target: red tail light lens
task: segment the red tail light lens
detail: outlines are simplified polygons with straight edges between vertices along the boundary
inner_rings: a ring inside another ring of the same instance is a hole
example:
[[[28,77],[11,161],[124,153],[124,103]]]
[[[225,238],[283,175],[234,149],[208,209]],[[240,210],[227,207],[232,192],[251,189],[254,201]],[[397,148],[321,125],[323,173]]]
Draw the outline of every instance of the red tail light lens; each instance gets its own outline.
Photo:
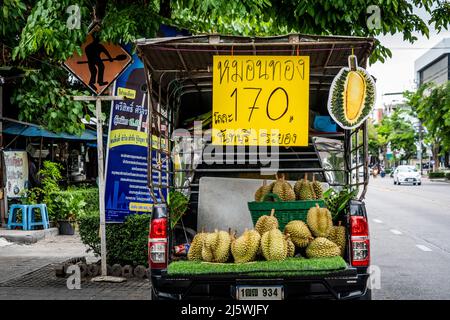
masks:
[[[154,219],[151,221],[149,239],[149,262],[150,268],[155,269],[163,269],[167,267],[167,218],[160,218],[158,219]]]
[[[150,238],[166,238],[167,236],[167,219],[165,218],[162,218],[158,219],[153,219],[151,222]]]
[[[350,220],[351,228],[351,245],[352,265],[357,267],[368,266],[370,265],[370,245],[368,223],[366,218],[362,216],[351,216]]]

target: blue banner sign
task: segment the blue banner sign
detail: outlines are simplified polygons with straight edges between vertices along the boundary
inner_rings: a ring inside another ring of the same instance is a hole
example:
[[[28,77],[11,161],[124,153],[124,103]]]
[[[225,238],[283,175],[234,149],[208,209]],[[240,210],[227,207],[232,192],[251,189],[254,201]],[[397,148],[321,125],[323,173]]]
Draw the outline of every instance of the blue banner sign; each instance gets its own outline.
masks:
[[[134,214],[151,213],[153,198],[151,197],[147,182],[147,159],[149,142],[148,137],[148,108],[147,87],[143,65],[137,55],[133,55],[133,62],[116,81],[113,94],[123,96],[129,99],[122,101],[113,101],[111,108],[107,151],[106,172],[105,203],[106,223],[122,223],[127,215]],[[159,184],[158,172],[153,172],[153,183]],[[161,184],[167,185],[167,176],[162,176]],[[161,194],[156,188],[155,196],[159,202]],[[161,189],[163,197],[167,199],[167,189]],[[152,153],[152,162],[156,165],[156,155]],[[152,137],[153,143],[158,143],[157,137]]]

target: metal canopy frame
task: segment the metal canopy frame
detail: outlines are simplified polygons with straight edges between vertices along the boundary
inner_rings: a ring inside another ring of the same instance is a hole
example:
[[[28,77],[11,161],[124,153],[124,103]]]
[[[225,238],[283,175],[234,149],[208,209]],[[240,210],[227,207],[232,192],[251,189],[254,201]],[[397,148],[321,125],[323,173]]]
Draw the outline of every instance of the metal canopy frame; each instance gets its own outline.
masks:
[[[375,46],[375,38],[333,36],[316,36],[297,34],[273,37],[257,37],[223,36],[214,34],[184,37],[144,39],[136,40],[138,54],[143,61],[150,93],[148,97],[149,117],[149,139],[151,146],[148,155],[148,179],[152,197],[156,204],[155,188],[164,202],[161,189],[170,188],[173,175],[181,170],[171,170],[169,161],[172,148],[170,136],[175,126],[181,99],[186,94],[212,92],[212,63],[214,55],[310,55],[310,91],[316,91],[315,96],[326,94],[330,87],[332,80],[342,67],[348,66],[347,57],[352,51],[357,56],[360,66],[366,67],[369,57]],[[364,199],[368,181],[368,162],[367,123],[354,130],[344,130],[341,134],[321,135],[344,140],[344,150],[346,185],[355,188],[363,187],[360,193],[360,199]],[[202,168],[194,171],[201,173],[216,172],[255,172],[254,168],[230,168],[214,169]],[[280,168],[278,172],[294,172],[301,173],[308,172],[323,173],[326,169],[310,167],[312,168]],[[299,155],[305,155],[312,150],[295,150],[291,149],[290,155],[296,155],[298,160],[312,161],[299,158]],[[154,171],[156,172],[159,184],[152,184]],[[152,163],[152,151],[156,152],[156,164]],[[152,140],[153,134],[159,137],[156,143]],[[161,183],[164,175],[168,184]],[[362,181],[359,176],[362,167],[363,171]],[[317,156],[317,150],[313,149]]]

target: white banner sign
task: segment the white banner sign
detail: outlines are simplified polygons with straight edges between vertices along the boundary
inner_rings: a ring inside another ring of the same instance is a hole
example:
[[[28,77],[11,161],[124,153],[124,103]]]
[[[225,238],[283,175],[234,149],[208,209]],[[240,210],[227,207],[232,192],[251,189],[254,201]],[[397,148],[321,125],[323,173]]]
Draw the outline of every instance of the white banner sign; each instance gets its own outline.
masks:
[[[28,160],[26,151],[4,151],[4,155],[7,175],[6,190],[7,188],[7,198],[20,198],[21,192],[25,189],[28,178]]]

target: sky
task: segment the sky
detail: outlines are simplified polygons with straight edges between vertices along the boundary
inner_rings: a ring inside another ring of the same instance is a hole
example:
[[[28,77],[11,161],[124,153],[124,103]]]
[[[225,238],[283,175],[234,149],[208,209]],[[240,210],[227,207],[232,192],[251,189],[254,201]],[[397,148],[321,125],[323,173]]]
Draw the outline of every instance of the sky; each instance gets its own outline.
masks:
[[[401,92],[408,90],[414,90],[415,86],[414,81],[416,77],[414,71],[414,64],[415,60],[428,51],[432,47],[445,38],[450,38],[450,31],[443,30],[438,34],[430,25],[430,35],[429,39],[416,33],[418,40],[413,44],[403,40],[403,35],[401,34],[382,36],[377,37],[383,45],[392,50],[392,58],[389,58],[383,63],[378,62],[368,67],[368,71],[377,79],[377,99],[376,108],[382,107],[384,101],[386,102],[399,97],[383,97],[384,93]],[[416,13],[423,19],[429,20],[427,14],[421,10],[416,10]]]

